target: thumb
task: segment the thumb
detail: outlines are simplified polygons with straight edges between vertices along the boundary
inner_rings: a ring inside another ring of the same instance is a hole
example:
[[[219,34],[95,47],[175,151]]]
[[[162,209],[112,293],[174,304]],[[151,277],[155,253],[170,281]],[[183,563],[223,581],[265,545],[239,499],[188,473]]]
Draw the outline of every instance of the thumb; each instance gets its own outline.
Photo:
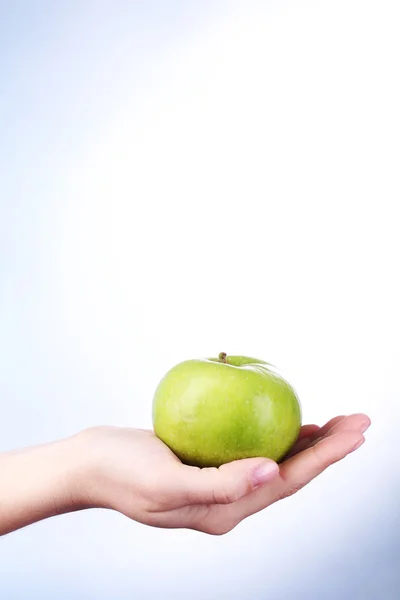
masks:
[[[184,466],[185,472],[183,479],[185,483],[186,497],[188,504],[229,504],[235,502],[261,485],[270,481],[279,473],[279,467],[274,461],[263,458],[251,458],[239,460],[224,464],[218,468],[204,468],[200,469]]]

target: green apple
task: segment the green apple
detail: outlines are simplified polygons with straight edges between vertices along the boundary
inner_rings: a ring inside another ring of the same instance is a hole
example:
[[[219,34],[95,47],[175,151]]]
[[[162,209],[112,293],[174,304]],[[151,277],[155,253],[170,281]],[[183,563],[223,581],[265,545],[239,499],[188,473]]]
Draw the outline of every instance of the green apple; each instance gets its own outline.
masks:
[[[153,424],[155,434],[186,464],[202,467],[217,466],[238,459],[253,457],[266,457],[279,462],[292,447],[298,436],[301,424],[301,405],[295,390],[278,372],[276,368],[264,361],[243,356],[231,356],[221,353],[218,358],[188,360],[180,363],[171,369],[158,384],[153,401]]]

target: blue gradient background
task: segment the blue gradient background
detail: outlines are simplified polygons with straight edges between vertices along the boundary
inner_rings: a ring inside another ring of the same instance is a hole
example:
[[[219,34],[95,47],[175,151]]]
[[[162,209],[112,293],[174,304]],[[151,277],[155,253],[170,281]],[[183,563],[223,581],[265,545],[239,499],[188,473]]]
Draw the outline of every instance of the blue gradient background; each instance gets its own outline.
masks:
[[[5,599],[241,599],[394,599],[400,597],[400,500],[398,434],[400,394],[398,224],[400,137],[398,69],[400,10],[396,1],[278,2],[86,2],[0,2],[0,451],[47,441],[98,423],[150,426],[152,392],[166,370],[181,359],[224,352],[253,354],[279,365],[293,382],[302,398],[305,422],[323,422],[337,414],[366,411],[374,421],[362,449],[328,471],[300,493],[245,521],[228,535],[215,538],[189,531],[164,531],[141,526],[111,512],[93,511],[67,515],[39,523],[0,539],[0,599]]]

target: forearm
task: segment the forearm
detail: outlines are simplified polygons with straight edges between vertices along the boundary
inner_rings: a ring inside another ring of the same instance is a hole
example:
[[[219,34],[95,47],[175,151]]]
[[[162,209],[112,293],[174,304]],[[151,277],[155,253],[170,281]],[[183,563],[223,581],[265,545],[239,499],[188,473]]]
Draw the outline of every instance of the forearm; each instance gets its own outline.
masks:
[[[0,454],[0,536],[48,517],[85,508],[77,482],[82,473],[82,463],[79,459],[79,453],[74,437],[63,440],[14,452]]]

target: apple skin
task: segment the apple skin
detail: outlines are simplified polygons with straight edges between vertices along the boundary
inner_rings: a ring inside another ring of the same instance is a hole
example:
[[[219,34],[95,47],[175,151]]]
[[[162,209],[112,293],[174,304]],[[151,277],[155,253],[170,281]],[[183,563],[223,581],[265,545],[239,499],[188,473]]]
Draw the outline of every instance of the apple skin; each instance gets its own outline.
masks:
[[[243,356],[231,356],[221,353],[218,358],[188,360],[178,364],[169,371],[160,382],[154,394],[152,411],[154,432],[174,453],[185,464],[201,467],[216,467],[234,460],[253,457],[266,457],[278,462],[286,455],[298,437],[302,418],[300,401],[294,389],[278,372],[276,368],[262,360]]]

